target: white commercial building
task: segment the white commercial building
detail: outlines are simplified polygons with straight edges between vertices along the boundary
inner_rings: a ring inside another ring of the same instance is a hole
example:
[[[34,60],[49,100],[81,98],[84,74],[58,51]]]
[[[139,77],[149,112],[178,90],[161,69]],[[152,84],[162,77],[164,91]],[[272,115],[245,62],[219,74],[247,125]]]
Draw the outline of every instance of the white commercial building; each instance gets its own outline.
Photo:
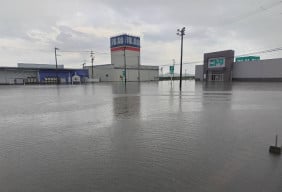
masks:
[[[231,51],[222,51],[218,52],[209,53],[205,54],[204,60],[204,65],[196,65],[195,70],[195,79],[202,81],[225,81],[229,80],[238,81],[282,81],[282,58],[260,60],[260,57],[256,56],[237,57],[234,63],[234,54],[232,57],[225,54]],[[231,63],[228,68],[226,64],[219,67],[209,67],[213,64],[218,66],[222,63],[218,62],[210,62],[221,59],[226,60],[229,59]],[[220,77],[220,73],[226,75],[228,71],[230,75],[225,79]],[[211,58],[206,58],[206,56],[210,56],[211,54]],[[212,74],[210,79],[209,73]]]
[[[146,66],[140,64],[140,37],[125,35],[118,35],[120,36],[111,37],[110,41],[111,53],[111,64],[99,65],[95,65],[94,67],[88,66],[90,78],[97,79],[101,81],[153,81],[158,80],[159,76],[159,66]]]
[[[19,63],[17,64],[18,68],[25,68],[40,69],[56,69],[56,65],[52,64],[43,64],[27,63]],[[64,69],[64,65],[57,65],[57,69]]]

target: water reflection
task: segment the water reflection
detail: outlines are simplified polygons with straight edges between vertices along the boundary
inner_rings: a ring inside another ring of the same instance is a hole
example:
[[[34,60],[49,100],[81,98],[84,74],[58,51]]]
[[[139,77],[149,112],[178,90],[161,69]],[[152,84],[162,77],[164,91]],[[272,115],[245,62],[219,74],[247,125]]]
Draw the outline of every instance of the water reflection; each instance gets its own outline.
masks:
[[[113,83],[112,86],[112,93],[113,95],[126,94],[139,94],[140,92],[140,83],[133,82],[129,82],[125,85],[124,83]]]
[[[206,91],[232,91],[232,83],[226,82],[204,82],[203,84],[202,82],[203,88],[203,90]]]
[[[121,84],[115,84],[112,86],[113,100],[113,111],[114,115],[117,119],[122,118],[127,118],[138,117],[140,113],[140,84],[138,83],[127,83],[127,85]]]

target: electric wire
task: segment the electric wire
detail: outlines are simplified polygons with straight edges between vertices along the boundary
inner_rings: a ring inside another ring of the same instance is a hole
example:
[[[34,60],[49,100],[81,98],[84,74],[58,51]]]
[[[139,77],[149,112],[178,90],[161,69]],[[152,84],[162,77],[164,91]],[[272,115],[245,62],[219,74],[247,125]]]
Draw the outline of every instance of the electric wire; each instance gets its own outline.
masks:
[[[278,47],[276,48],[275,48],[259,51],[246,53],[234,56],[234,58],[239,57],[251,55],[258,54],[264,54],[280,51],[282,51],[282,47]],[[196,64],[202,64],[203,62],[203,60],[197,60],[199,61],[183,62],[183,65]],[[160,66],[171,66],[174,64],[163,64],[161,65],[157,65]],[[180,65],[179,63],[175,63],[174,65]],[[229,59],[231,58],[227,58],[225,59]]]

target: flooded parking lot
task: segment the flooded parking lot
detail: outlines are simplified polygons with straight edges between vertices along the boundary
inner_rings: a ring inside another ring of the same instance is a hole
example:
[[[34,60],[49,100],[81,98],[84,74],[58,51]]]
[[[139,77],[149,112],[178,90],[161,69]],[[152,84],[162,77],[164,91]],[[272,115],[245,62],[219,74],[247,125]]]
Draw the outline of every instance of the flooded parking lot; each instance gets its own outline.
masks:
[[[183,91],[179,92],[178,82],[163,81],[148,83],[128,83],[126,87],[121,83],[105,83],[85,85],[37,86],[0,86],[0,191],[47,191],[138,191],[210,191],[263,191],[282,192],[282,166],[281,157],[268,154],[268,147],[273,144],[276,132],[281,136],[278,144],[282,145],[282,83],[243,83],[223,84],[219,83],[205,84],[188,81],[183,81]]]

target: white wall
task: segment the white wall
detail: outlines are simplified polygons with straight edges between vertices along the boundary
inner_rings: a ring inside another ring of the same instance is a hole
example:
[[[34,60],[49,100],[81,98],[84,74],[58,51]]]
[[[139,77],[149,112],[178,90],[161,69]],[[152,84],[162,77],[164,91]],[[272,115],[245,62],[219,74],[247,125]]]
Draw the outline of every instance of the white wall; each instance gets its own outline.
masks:
[[[113,73],[114,81],[123,81],[124,79],[123,74],[123,70],[125,69],[114,69],[114,75]],[[128,75],[129,71],[127,70],[126,69],[127,76],[128,78]]]
[[[138,67],[140,55],[140,52],[134,51],[126,51],[126,63],[127,67]]]
[[[159,76],[159,71],[157,70],[140,70],[140,80],[143,81],[151,81],[158,80]]]
[[[123,73],[124,69],[123,67],[119,68],[114,68],[114,65],[110,64],[106,64],[108,65],[100,65],[94,66],[93,71],[94,75],[94,79],[99,79],[104,82],[117,81],[124,81]],[[140,74],[140,81],[151,81],[158,80],[159,76],[159,70],[158,66],[143,66],[141,65],[139,69],[138,71],[138,69],[138,67],[132,68],[127,68],[126,73],[127,81],[138,81],[138,72],[139,71]],[[90,66],[85,67],[88,68],[89,72],[89,76],[91,79],[92,71],[92,67]]]
[[[197,80],[201,80],[202,82],[203,78],[203,65],[196,65],[195,68],[195,79]]]
[[[115,81],[113,80],[114,78],[114,70],[113,65],[103,65],[99,66],[94,66],[93,71],[93,78],[96,79],[100,79],[102,81]],[[87,66],[87,67],[89,71],[89,78],[92,78],[92,68],[91,66]]]
[[[139,70],[140,76],[140,81],[151,81],[158,80],[158,70]],[[136,69],[127,69],[126,71],[127,77],[127,81],[138,81],[138,70]],[[122,76],[122,73],[123,69],[114,69],[114,81],[121,81],[120,76]]]
[[[278,59],[260,60],[256,61],[240,62],[235,62],[233,66],[233,78],[282,78],[282,57]]]
[[[36,71],[32,71],[19,69],[0,69],[0,84],[14,84],[14,80],[17,78],[22,79],[27,79],[29,77],[38,77],[38,75]]]
[[[114,51],[112,52],[111,53],[111,64],[113,64],[117,67],[123,67],[124,65],[124,52],[122,51]]]
[[[131,51],[127,50],[125,51],[126,59],[126,66],[129,67],[138,67],[140,55],[140,52],[135,51]],[[124,61],[124,51],[114,51],[112,52],[111,53],[111,63],[115,65],[115,67],[124,67],[125,62]]]
[[[127,81],[138,81],[138,70],[128,70],[127,68]]]
[[[119,69],[114,68],[100,67],[96,68],[96,66],[93,71],[94,71],[94,79],[99,79],[104,82],[117,81],[124,81],[123,72],[124,69],[122,68],[117,68]],[[139,71],[140,75],[140,81],[151,81],[158,80],[159,75],[158,70],[145,70],[140,69]],[[138,81],[138,69],[127,69],[126,72],[127,81]],[[91,68],[89,68],[89,73],[91,78]],[[106,76],[107,74],[108,76],[108,77]]]

